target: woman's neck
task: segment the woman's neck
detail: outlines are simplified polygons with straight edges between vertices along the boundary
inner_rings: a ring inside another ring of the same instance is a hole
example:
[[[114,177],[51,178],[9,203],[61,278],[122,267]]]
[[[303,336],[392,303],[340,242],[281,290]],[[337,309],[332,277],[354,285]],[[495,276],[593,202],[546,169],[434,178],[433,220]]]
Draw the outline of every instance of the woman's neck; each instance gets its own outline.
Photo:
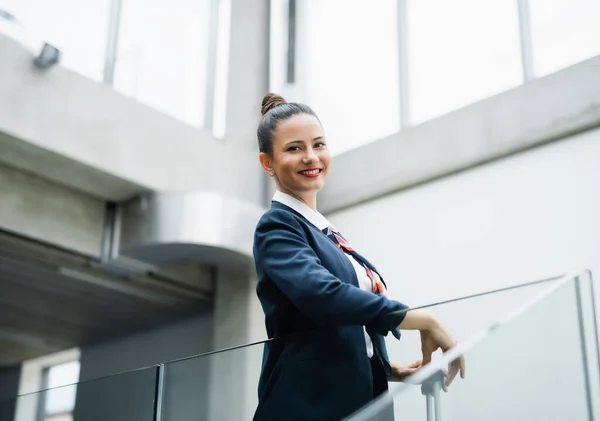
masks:
[[[308,194],[301,195],[290,191],[286,189],[279,188],[280,191],[291,196],[310,207],[312,209],[316,211],[317,209],[317,195],[316,193]]]

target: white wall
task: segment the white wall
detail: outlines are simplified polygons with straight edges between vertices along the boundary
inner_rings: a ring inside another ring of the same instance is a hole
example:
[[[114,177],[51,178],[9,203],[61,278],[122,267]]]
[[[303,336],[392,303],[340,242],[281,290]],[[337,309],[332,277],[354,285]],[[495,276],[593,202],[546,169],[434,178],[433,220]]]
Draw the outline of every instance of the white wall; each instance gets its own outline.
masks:
[[[412,305],[417,305],[564,273],[577,268],[588,267],[600,275],[600,130],[594,130],[506,159],[334,214],[327,216],[348,239],[382,271],[392,294]]]
[[[327,216],[356,248],[373,262],[385,276],[392,297],[414,306],[539,279],[587,267],[600,279],[600,130],[594,130],[505,159]],[[505,374],[518,366],[527,371],[531,364],[503,365],[501,357],[520,353],[525,362],[544,356],[547,366],[537,367],[546,387],[558,389],[566,399],[562,402],[541,391],[532,390],[535,384],[514,379],[501,398],[505,403],[518,402],[520,396],[538,396],[540,400],[528,402],[532,409],[542,406],[547,412],[528,419],[556,419],[559,413],[552,413],[553,406],[581,408],[581,401],[569,400],[567,385],[582,385],[582,367],[577,328],[573,294],[566,294],[552,306],[546,305],[542,316],[529,318],[529,331],[505,331],[506,341],[496,347],[480,348],[473,360],[471,375],[459,389],[475,384],[483,394],[486,384],[509,379]],[[536,287],[443,306],[432,309],[450,328],[460,340],[468,337],[494,319],[525,302],[542,288]],[[406,363],[419,356],[418,337],[408,332],[401,343],[388,340],[392,357]],[[413,399],[404,400],[400,414],[416,414],[424,411],[424,400],[415,389]],[[550,360],[558,356],[561,372]],[[463,411],[458,419],[475,419]],[[471,407],[477,407],[476,396],[471,395]],[[555,381],[563,376],[564,386]],[[596,287],[596,301],[600,303],[600,296]],[[550,333],[540,336],[539,328]],[[539,348],[530,342],[539,340]],[[445,402],[454,400],[449,394]],[[566,358],[570,365],[563,365]]]

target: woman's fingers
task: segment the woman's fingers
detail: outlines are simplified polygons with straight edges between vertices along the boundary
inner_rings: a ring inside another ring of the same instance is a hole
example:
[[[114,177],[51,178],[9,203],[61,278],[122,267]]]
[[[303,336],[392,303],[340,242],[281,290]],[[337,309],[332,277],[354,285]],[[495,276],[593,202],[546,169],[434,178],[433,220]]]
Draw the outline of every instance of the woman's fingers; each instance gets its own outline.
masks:
[[[417,369],[422,367],[423,363],[422,364],[422,359],[419,360],[414,362],[407,367],[412,368],[417,368]]]
[[[458,373],[460,372],[461,378],[465,379],[465,360],[463,356],[461,356],[453,361],[453,362],[449,364],[448,370],[448,374],[444,382],[445,391],[447,391],[446,387],[447,388],[452,382]]]

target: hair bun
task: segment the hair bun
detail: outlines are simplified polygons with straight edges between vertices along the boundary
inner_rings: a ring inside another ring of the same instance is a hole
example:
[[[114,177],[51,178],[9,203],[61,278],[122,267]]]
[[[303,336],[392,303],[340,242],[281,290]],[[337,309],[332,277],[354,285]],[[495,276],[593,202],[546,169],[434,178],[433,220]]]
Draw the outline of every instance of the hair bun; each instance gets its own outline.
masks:
[[[276,107],[283,104],[286,104],[287,102],[283,97],[277,94],[271,93],[267,93],[263,98],[262,102],[261,115],[265,115],[267,112]]]

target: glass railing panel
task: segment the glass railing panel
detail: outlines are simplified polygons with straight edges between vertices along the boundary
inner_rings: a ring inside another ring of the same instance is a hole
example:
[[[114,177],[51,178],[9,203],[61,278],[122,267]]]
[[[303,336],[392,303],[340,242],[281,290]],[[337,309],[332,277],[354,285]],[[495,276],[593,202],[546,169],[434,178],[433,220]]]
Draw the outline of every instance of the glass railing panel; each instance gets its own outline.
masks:
[[[600,420],[600,348],[598,326],[598,290],[594,284],[593,277],[590,271],[584,271],[576,280],[576,297],[579,309],[579,318],[581,333],[581,337],[583,341],[582,348],[583,357],[586,364],[585,368],[587,373],[586,381],[590,397],[589,402],[590,406],[589,411],[595,416],[594,420]]]
[[[73,420],[73,413],[77,389],[77,385],[71,384],[19,396],[11,401],[0,402],[0,408],[7,406],[8,412],[4,418],[0,418],[1,421],[43,421],[55,419],[69,421]],[[10,413],[12,405],[12,414]]]
[[[257,387],[262,363],[263,343],[249,345],[165,364],[162,384],[163,388],[161,410],[161,421],[223,420],[251,420],[257,404]]]
[[[486,400],[478,395],[484,393],[508,398],[503,403],[520,408],[531,389],[539,389],[542,395],[551,396],[554,389],[573,391],[577,397],[586,396],[580,387],[583,381],[575,375],[580,372],[581,352],[577,324],[575,283],[564,284],[559,278],[426,306],[427,310],[444,323],[459,341],[459,346],[468,346],[474,335],[528,303],[555,285],[562,285],[558,291],[518,317],[522,324],[510,329],[516,322],[500,326],[467,354],[467,380],[455,380],[449,394],[442,396],[443,409],[450,419],[480,419],[485,415],[479,411],[470,416],[468,411],[487,409]],[[65,387],[76,397],[73,420],[138,420],[184,421],[189,420],[230,421],[251,420],[257,404],[257,388],[262,362],[264,343],[256,343],[192,357]],[[426,419],[425,401],[419,386],[391,382],[396,419]],[[387,341],[390,357],[402,365],[420,358],[420,342],[418,333],[405,331],[400,342],[388,335]],[[27,407],[35,416],[40,401],[49,393],[57,393],[58,388],[0,401],[0,408],[7,413],[23,411]],[[472,395],[478,399],[474,408],[465,408],[463,400]],[[550,379],[556,370],[556,379],[566,376],[558,386]],[[589,344],[589,356],[595,353],[593,344]],[[554,357],[559,358],[559,364],[551,362]],[[593,315],[585,320],[593,324]],[[437,355],[433,365],[442,357]],[[69,396],[63,389],[62,396]]]
[[[106,377],[22,395],[9,399],[0,400],[0,421],[48,421],[52,420],[69,421],[111,421],[154,420],[156,400],[156,393],[159,371],[157,366],[151,367]]]
[[[6,421],[21,420],[25,419],[29,420],[36,421],[36,414],[38,405],[39,393],[34,393],[17,397],[0,399],[0,421]]]
[[[109,421],[154,420],[156,389],[159,371],[157,366],[125,373],[87,382],[83,382],[78,385],[76,402],[73,420],[98,421]]]
[[[530,301],[554,283],[564,279],[564,277],[554,277],[543,280],[512,286],[502,289],[461,298],[437,304],[425,306],[424,310],[431,314],[444,324],[444,325],[459,342],[464,341],[515,309]],[[402,341],[398,341],[390,334],[386,339],[389,354],[394,355],[404,363],[408,363],[420,359],[421,355],[420,348],[420,335],[418,331],[402,331]]]
[[[262,362],[263,343],[259,343],[164,364],[163,377],[161,383],[161,403],[160,407],[161,421],[182,421],[202,419],[213,421],[228,421],[251,420],[257,404],[257,388]],[[527,302],[561,278],[554,278],[545,281],[522,285],[490,293],[481,294],[453,301],[427,306],[427,310],[444,322],[459,340],[466,339],[510,311]],[[404,332],[402,340],[397,342],[390,334],[387,340],[390,355],[400,362],[406,364],[420,358],[420,344],[417,332]]]
[[[347,419],[353,421],[385,421],[393,419],[385,415],[392,407],[396,420],[493,421],[499,420],[526,421],[541,419],[548,420],[592,420],[589,410],[595,405],[589,401],[594,399],[589,390],[589,364],[585,361],[582,349],[581,309],[577,296],[577,284],[574,279],[566,279],[543,292],[530,302],[515,309],[507,309],[507,315],[457,347],[454,351],[438,359],[403,383],[393,385],[388,395],[359,411]],[[439,388],[431,390],[429,411],[422,387],[411,382],[430,384],[437,369],[445,368],[448,361],[461,352],[466,359],[466,378],[454,380],[447,393],[439,392]]]

